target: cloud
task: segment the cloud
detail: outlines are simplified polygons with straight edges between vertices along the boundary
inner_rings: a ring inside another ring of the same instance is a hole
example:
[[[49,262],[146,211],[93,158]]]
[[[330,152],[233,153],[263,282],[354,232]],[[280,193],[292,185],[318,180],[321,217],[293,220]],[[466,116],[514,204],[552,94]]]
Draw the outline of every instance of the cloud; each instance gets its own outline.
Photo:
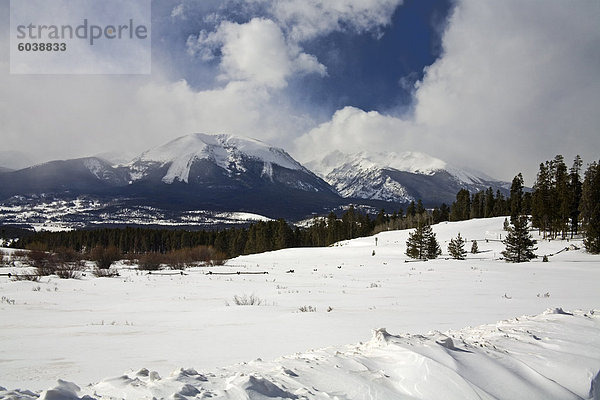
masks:
[[[273,16],[289,33],[290,38],[299,42],[307,40],[333,32],[351,30],[358,33],[371,32],[378,32],[384,26],[389,25],[394,11],[403,1],[399,0],[280,0],[270,2],[270,11]],[[265,0],[254,0],[260,2]]]
[[[175,18],[175,19],[179,18],[183,20],[187,19],[187,18],[185,14],[184,4],[180,3],[172,9],[171,14],[171,18]]]
[[[191,54],[199,54],[205,59],[215,58],[215,53],[219,53],[221,57],[220,64],[221,74],[218,78],[222,81],[246,81],[275,88],[281,88],[286,86],[288,77],[295,74],[315,73],[321,75],[326,75],[326,68],[313,56],[302,52],[298,45],[287,42],[280,28],[272,20],[261,18],[255,18],[244,24],[239,24],[226,21],[221,23],[216,31],[211,33],[202,32],[198,35],[188,39],[188,49]]]
[[[410,150],[414,143],[409,132],[414,127],[412,123],[395,117],[383,115],[376,111],[367,112],[355,107],[347,106],[334,114],[331,120],[323,123],[316,127],[296,141],[297,155],[306,161],[311,161],[316,156],[321,156],[335,150],[350,153],[362,151],[373,152],[392,147],[396,149],[404,148]]]
[[[462,0],[457,3],[442,40],[443,52],[440,58],[426,70],[423,80],[416,85],[413,113],[409,115],[393,116],[347,108],[337,112],[330,121],[318,126],[297,141],[297,155],[315,157],[315,149],[328,149],[331,144],[351,148],[344,138],[356,144],[356,151],[384,142],[380,150],[407,150],[407,144],[415,150],[426,152],[457,165],[468,165],[504,179],[509,179],[521,170],[532,184],[537,164],[561,152],[568,159],[579,153],[589,162],[595,160],[600,146],[600,114],[597,109],[600,99],[600,30],[597,26],[600,16],[600,7],[593,1],[570,3],[559,1],[522,1],[483,2],[476,0]]]

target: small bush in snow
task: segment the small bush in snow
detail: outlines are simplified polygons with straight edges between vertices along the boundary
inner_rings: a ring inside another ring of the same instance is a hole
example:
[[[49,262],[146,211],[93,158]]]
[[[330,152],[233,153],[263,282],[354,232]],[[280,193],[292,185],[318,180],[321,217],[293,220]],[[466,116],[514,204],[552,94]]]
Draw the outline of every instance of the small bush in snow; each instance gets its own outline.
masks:
[[[79,266],[77,264],[69,263],[64,263],[57,267],[55,272],[58,277],[62,279],[78,279],[81,277],[80,270]]]
[[[141,256],[139,260],[139,268],[148,271],[155,271],[160,269],[163,263],[164,259],[163,255],[159,253],[148,253]]]
[[[122,254],[117,247],[113,245],[108,247],[96,246],[91,250],[90,255],[91,260],[96,262],[97,268],[102,269],[109,269],[112,264],[122,258]]]
[[[317,308],[312,306],[303,306],[299,308],[299,311],[304,313],[305,312],[316,312],[317,310]]]
[[[112,269],[94,268],[93,272],[94,276],[99,277],[118,277],[119,275],[118,271],[114,269]]]
[[[16,281],[27,281],[38,282],[40,278],[40,276],[33,274],[18,274],[16,275],[11,275],[11,280]]]
[[[258,306],[263,304],[264,300],[261,299],[253,294],[249,295],[244,294],[240,296],[236,295],[233,297],[233,301],[235,305],[243,306],[250,305]]]

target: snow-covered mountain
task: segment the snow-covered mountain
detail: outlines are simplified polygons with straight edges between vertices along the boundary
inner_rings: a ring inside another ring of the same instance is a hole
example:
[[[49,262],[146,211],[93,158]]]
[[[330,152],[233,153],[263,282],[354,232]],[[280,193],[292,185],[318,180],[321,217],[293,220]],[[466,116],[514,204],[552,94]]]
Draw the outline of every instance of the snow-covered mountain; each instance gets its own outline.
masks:
[[[442,203],[450,204],[462,187],[476,192],[492,186],[495,190],[506,184],[484,176],[451,167],[441,160],[422,153],[360,153],[349,155],[335,151],[323,159],[303,166],[284,150],[253,139],[230,135],[210,135],[197,133],[177,138],[163,145],[147,150],[128,162],[113,164],[104,157],[91,157],[50,162],[14,171],[0,172],[0,209],[13,210],[12,214],[0,211],[0,223],[15,223],[18,216],[20,223],[53,223],[61,218],[49,216],[64,215],[75,226],[114,222],[117,215],[119,223],[143,220],[147,223],[166,221],[170,224],[188,223],[189,212],[237,212],[257,214],[265,217],[298,220],[317,214],[323,214],[351,203],[376,209],[393,209],[404,203],[419,199],[427,206],[438,206]],[[84,212],[64,212],[67,204],[86,204]],[[19,210],[43,210],[43,213],[28,213]],[[27,220],[22,220],[22,215],[30,215]]]
[[[340,205],[343,201],[331,186],[304,167],[283,150],[256,140],[229,135],[190,134],[146,151],[127,163],[114,165],[102,158],[92,157],[62,161],[54,161],[20,170],[0,174],[0,203],[10,201],[11,207],[20,202],[27,205],[31,198],[42,197],[60,201],[77,199],[81,196],[97,195],[101,204],[110,204],[114,211],[103,211],[107,215],[114,215],[124,209],[135,209],[140,206],[148,206],[155,210],[179,213],[197,210],[224,212],[248,212],[278,218],[302,218],[313,213],[322,213]],[[18,196],[24,196],[22,202]]]
[[[273,180],[274,174],[273,166],[284,168],[291,171],[309,172],[282,149],[270,146],[257,140],[228,135],[209,135],[200,133],[180,137],[164,145],[154,148],[143,153],[128,164],[133,182],[149,176],[153,169],[167,168],[166,173],[161,180],[165,183],[170,184],[177,181],[188,183],[196,178],[191,171],[197,162],[207,161],[222,169],[229,176],[239,176],[250,171],[248,163],[256,162],[263,165],[260,176]],[[314,190],[319,191],[320,187],[313,187]]]
[[[345,154],[335,150],[321,160],[316,160],[305,164],[322,177],[344,197],[389,201],[403,203],[421,199],[427,204],[438,205],[442,202],[450,203],[462,187],[472,192],[491,188],[504,190],[507,184],[493,179],[484,174],[456,168],[439,159],[423,153],[415,152],[359,153]]]

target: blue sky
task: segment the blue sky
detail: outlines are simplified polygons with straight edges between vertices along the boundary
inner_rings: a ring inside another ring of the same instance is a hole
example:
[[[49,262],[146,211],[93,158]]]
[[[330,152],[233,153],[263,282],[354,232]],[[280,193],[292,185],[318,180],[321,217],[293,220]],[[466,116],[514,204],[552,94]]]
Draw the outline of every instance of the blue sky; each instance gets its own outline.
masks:
[[[363,32],[352,28],[338,30],[299,42],[304,51],[315,56],[327,69],[326,76],[311,74],[294,77],[289,81],[285,91],[297,106],[304,107],[309,104],[330,114],[348,105],[370,110],[390,110],[411,104],[414,83],[423,78],[424,68],[434,62],[441,53],[441,35],[451,8],[451,1],[429,0],[409,0],[394,9],[387,24]],[[218,74],[218,60],[204,60],[186,55],[187,38],[203,30],[210,32],[218,28],[218,21],[206,22],[207,16],[219,14],[239,24],[248,23],[252,18],[261,17],[268,18],[271,14],[261,6],[241,13],[238,2],[221,2],[210,7],[205,1],[199,8],[198,3],[184,2],[180,12],[189,14],[182,17],[171,17],[174,7],[170,4],[154,3],[154,35],[162,39],[155,44],[156,63],[169,64],[172,79],[184,77],[193,89],[204,90],[215,87],[214,77]]]
[[[310,161],[336,149],[346,152],[417,151],[428,153],[458,167],[466,166],[508,181],[521,170],[531,185],[538,164],[561,152],[569,162],[578,153],[589,163],[597,157],[600,146],[600,27],[600,3],[595,0],[566,1],[556,0],[303,0],[153,0],[152,5],[152,75],[142,76],[9,75],[8,70],[9,32],[0,31],[0,121],[1,150],[26,151],[36,161],[92,155],[113,150],[133,155],[191,132],[228,133],[253,137],[284,148],[301,161]],[[8,27],[9,1],[0,1],[1,24]]]

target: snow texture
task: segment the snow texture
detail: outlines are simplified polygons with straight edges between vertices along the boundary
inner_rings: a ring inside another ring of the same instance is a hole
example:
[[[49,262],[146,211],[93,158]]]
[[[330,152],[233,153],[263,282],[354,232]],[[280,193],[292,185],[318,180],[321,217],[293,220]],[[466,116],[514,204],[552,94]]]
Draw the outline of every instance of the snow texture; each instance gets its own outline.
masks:
[[[0,399],[150,399],[154,398],[295,399],[599,399],[600,377],[600,291],[600,258],[582,251],[581,239],[567,241],[538,239],[538,255],[549,255],[549,261],[512,264],[500,261],[503,217],[434,225],[433,229],[443,249],[458,232],[469,242],[477,239],[481,253],[467,255],[466,261],[452,260],[445,252],[440,259],[415,263],[404,254],[408,231],[392,231],[340,243],[327,248],[290,249],[235,258],[222,267],[199,267],[150,275],[120,263],[118,278],[95,278],[88,272],[78,280],[62,280],[52,275],[37,282],[15,281],[0,276],[0,325]],[[1,273],[26,272],[14,250],[8,250]],[[262,300],[261,306],[236,306],[232,298],[251,294]]]

